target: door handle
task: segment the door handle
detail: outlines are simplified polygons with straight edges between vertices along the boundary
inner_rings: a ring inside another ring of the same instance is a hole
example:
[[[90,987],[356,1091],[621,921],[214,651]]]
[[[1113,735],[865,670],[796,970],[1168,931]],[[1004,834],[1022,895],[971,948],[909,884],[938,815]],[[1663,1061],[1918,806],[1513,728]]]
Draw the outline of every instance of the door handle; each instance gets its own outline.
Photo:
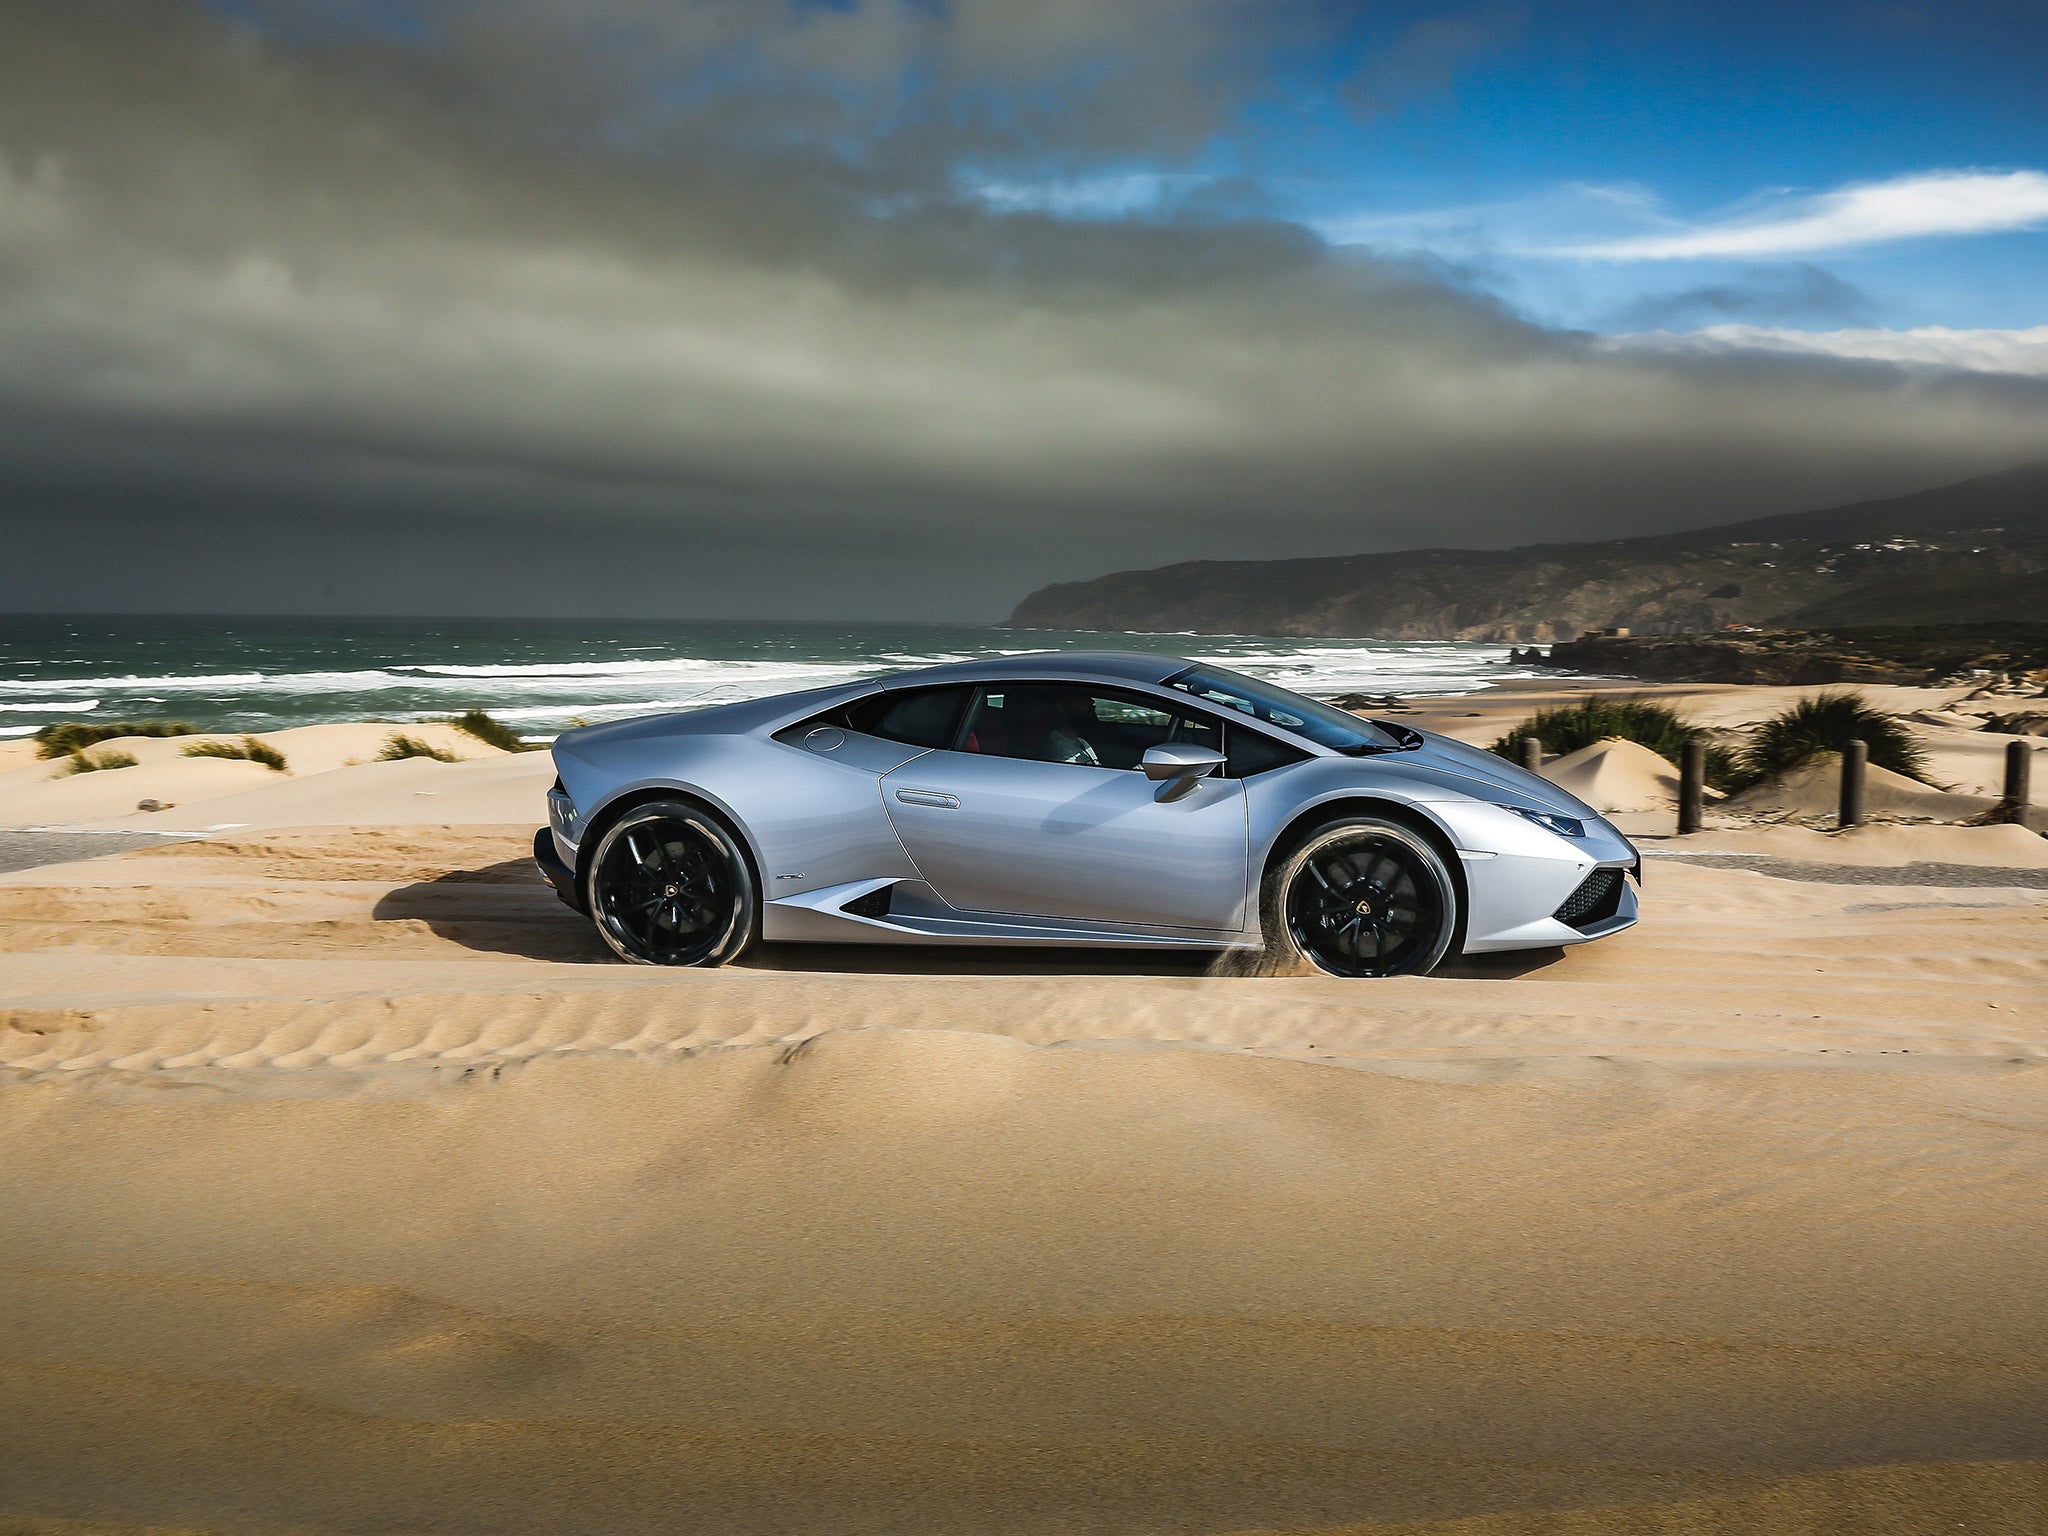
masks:
[[[902,803],[948,809],[958,809],[960,804],[958,798],[950,794],[936,791],[904,788],[896,790],[896,798]]]

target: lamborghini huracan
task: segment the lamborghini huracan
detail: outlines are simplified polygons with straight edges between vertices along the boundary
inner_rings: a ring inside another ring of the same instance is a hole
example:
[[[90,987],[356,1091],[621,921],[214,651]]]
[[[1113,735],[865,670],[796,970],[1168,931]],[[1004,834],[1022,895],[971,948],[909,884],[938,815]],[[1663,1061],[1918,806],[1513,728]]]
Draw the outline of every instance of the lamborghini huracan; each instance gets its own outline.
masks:
[[[534,849],[540,872],[626,962],[678,966],[722,966],[759,941],[1149,947],[1240,951],[1275,970],[1361,978],[1427,973],[1451,955],[1580,944],[1634,924],[1642,865],[1631,843],[1584,803],[1497,756],[1393,720],[1367,719],[1223,667],[1140,653],[1044,653],[944,665],[817,690],[570,730],[552,746],[558,775]]]

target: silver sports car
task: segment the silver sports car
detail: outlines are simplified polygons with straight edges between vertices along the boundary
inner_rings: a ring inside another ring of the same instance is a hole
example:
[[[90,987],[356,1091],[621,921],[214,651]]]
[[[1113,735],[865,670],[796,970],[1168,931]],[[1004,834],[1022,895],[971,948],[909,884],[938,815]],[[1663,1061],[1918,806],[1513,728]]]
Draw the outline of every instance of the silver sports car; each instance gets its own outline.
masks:
[[[730,962],[757,940],[1178,947],[1254,951],[1257,964],[1350,977],[1429,972],[1448,955],[1576,944],[1634,924],[1641,864],[1632,845],[1587,805],[1497,756],[1391,721],[1370,721],[1225,668],[1145,654],[1048,653],[941,666],[825,689],[569,731],[552,748],[559,775],[534,852],[542,874],[628,962],[705,967]]]

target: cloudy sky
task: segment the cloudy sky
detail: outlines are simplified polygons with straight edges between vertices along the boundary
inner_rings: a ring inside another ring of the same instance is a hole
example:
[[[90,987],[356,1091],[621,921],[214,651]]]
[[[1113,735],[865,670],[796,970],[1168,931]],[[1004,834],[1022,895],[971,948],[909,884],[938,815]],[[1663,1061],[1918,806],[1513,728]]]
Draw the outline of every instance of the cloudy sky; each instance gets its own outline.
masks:
[[[1338,3],[1251,0],[5,0],[0,29],[0,608],[989,619],[1039,583],[1180,560],[1519,543],[1656,531],[1909,490],[2048,456],[2048,11],[2005,4]]]

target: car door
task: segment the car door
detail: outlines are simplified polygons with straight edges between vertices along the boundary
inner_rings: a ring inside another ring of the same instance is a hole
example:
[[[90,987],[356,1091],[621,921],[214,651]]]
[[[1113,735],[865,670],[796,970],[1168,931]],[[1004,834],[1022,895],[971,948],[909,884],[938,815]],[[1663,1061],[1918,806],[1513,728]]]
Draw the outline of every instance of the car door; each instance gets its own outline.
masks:
[[[1245,799],[1240,781],[1223,777],[1199,779],[1177,793],[1146,777],[1139,765],[1145,746],[1170,739],[1216,745],[1222,733],[1214,720],[1142,695],[1084,685],[1008,683],[979,688],[950,749],[932,751],[883,776],[885,808],[925,880],[956,910],[1226,931],[1244,927],[1248,860]]]

